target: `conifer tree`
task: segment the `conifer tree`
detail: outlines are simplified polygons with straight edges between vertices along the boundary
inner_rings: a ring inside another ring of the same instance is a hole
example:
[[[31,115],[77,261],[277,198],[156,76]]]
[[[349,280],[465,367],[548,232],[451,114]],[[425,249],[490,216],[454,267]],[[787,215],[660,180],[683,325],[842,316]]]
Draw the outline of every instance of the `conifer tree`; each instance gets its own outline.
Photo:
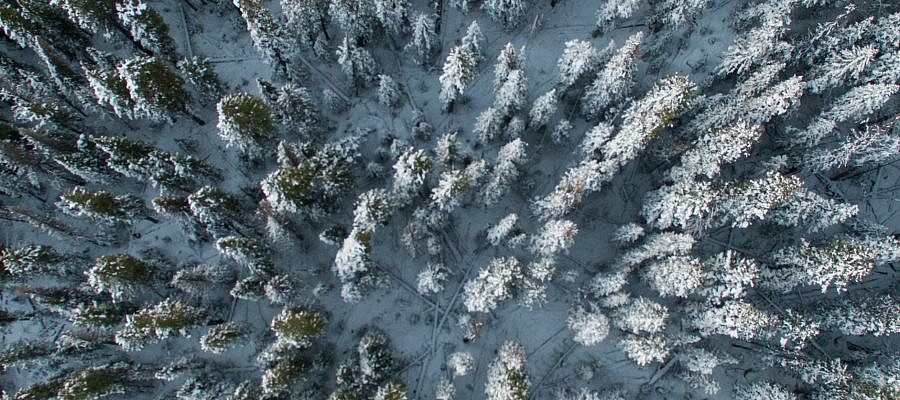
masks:
[[[212,327],[207,333],[200,338],[200,343],[203,350],[216,354],[220,354],[236,345],[239,341],[246,337],[245,328],[238,324],[233,322],[227,322]]]
[[[228,236],[217,240],[215,246],[222,256],[233,260],[240,265],[247,268],[252,273],[262,275],[267,275],[271,273],[274,267],[269,249],[257,239],[246,237]]]
[[[124,363],[117,363],[91,367],[74,371],[65,378],[56,396],[63,399],[93,399],[116,395],[123,395],[130,384],[128,377],[128,371],[130,366]]]
[[[535,99],[529,112],[529,126],[537,128],[542,128],[546,126],[553,114],[557,113],[558,101],[556,94],[556,89],[552,89]]]
[[[424,150],[419,149],[409,148],[400,155],[393,167],[394,171],[394,180],[392,194],[401,206],[409,203],[424,187],[426,178],[432,167],[432,162]]]
[[[297,307],[295,308],[284,308],[272,321],[271,327],[278,339],[297,347],[310,347],[311,341],[321,335],[326,326],[327,321],[324,315],[320,313]]]
[[[387,31],[396,34],[405,34],[410,24],[409,15],[410,4],[408,0],[373,0],[375,8],[375,14],[382,27]]]
[[[527,11],[528,3],[524,0],[486,0],[482,6],[494,22],[501,23],[506,30],[511,30],[523,21]]]
[[[238,8],[245,23],[255,47],[267,62],[281,72],[286,72],[287,64],[287,50],[289,46],[286,41],[289,36],[282,34],[282,27],[272,13],[258,0],[233,0],[234,5]]]
[[[440,99],[445,110],[451,111],[454,103],[464,92],[470,82],[474,79],[477,65],[477,59],[475,54],[468,46],[457,46],[451,49],[444,64],[442,73],[439,78],[441,84]]]
[[[900,255],[896,250],[897,240],[892,238],[874,238],[863,240],[852,238],[834,239],[819,246],[813,246],[804,240],[799,245],[782,249],[774,254],[775,264],[789,267],[787,269],[768,271],[769,286],[787,291],[801,284],[812,284],[820,286],[823,293],[833,286],[838,293],[848,290],[848,286],[865,278],[877,265],[897,259]]]
[[[186,335],[189,329],[199,324],[202,314],[201,310],[194,308],[179,300],[167,299],[157,304],[143,308],[136,313],[127,317],[124,325],[115,335],[116,343],[123,347],[126,351],[134,351],[139,350],[145,346],[172,336]]]
[[[330,3],[329,12],[334,20],[338,23],[346,35],[352,40],[365,42],[369,40],[378,22],[376,7],[374,0],[337,0]]]
[[[51,4],[58,6],[66,12],[71,20],[77,24],[83,29],[91,33],[100,33],[110,39],[118,26],[116,4],[116,0],[102,0],[98,1],[80,0],[50,0]]]
[[[485,52],[486,41],[484,36],[477,21],[473,20],[471,24],[467,28],[466,33],[460,41],[462,47],[466,48],[472,53],[476,66],[481,64],[486,57]]]
[[[532,251],[544,257],[552,257],[560,252],[565,252],[571,246],[578,231],[577,227],[573,222],[566,220],[553,220],[545,223],[540,233],[532,238]]]
[[[361,87],[367,86],[376,77],[377,67],[374,59],[366,49],[357,45],[353,39],[349,36],[345,36],[337,50],[338,61],[342,70],[357,90]]]
[[[563,85],[568,87],[577,81],[583,76],[594,70],[601,61],[601,55],[599,51],[595,49],[590,42],[577,39],[566,41],[564,50],[557,63],[559,74],[559,82]]]
[[[643,32],[639,32],[629,37],[624,46],[617,51],[603,69],[599,72],[594,80],[587,88],[581,101],[582,113],[592,118],[600,116],[610,106],[625,99],[634,83],[634,75],[637,68],[635,63],[639,55],[639,47],[643,38]]]
[[[187,112],[187,106],[190,100],[190,96],[184,88],[184,80],[170,69],[160,58],[144,57],[140,56],[126,60],[119,65],[118,70],[119,74],[125,82],[131,98],[134,102],[134,111],[137,116],[157,121],[172,121],[170,113],[179,112]]]
[[[378,77],[378,82],[377,95],[379,103],[386,106],[391,107],[397,106],[400,100],[400,88],[397,82],[393,78],[388,75],[380,74]]]
[[[223,90],[222,83],[218,75],[212,65],[209,58],[202,58],[194,56],[184,58],[177,63],[178,68],[197,92],[198,98],[202,103],[207,104],[219,99]]]
[[[604,0],[601,4],[596,14],[597,18],[596,24],[598,29],[601,34],[609,31],[614,26],[617,19],[626,19],[631,17],[640,6],[641,2],[638,0]]]
[[[513,181],[518,178],[521,168],[527,159],[526,146],[525,142],[518,138],[511,141],[500,148],[497,158],[497,162],[493,169],[490,179],[481,192],[481,196],[485,205],[489,206],[497,203],[510,189]]]
[[[60,209],[69,214],[76,216],[83,216],[99,222],[110,224],[121,223],[129,223],[135,220],[146,217],[146,209],[141,199],[132,195],[116,195],[107,191],[90,192],[82,187],[75,187],[70,191],[63,194],[57,204]]]
[[[434,15],[430,14],[418,13],[414,18],[412,24],[410,41],[405,48],[415,54],[417,62],[421,65],[425,65],[429,63],[434,55],[439,49],[440,46]]]
[[[117,301],[132,297],[139,288],[149,284],[154,274],[155,267],[151,264],[127,254],[119,254],[102,256],[97,259],[94,265],[86,272],[88,284],[98,293],[106,292],[110,294],[113,300]]]
[[[580,306],[574,309],[570,314],[567,320],[567,325],[569,329],[575,332],[574,340],[579,343],[585,346],[591,346],[601,342],[606,338],[609,332],[609,319],[599,311],[586,309]]]
[[[524,400],[528,398],[530,382],[524,370],[525,366],[525,350],[520,344],[507,340],[498,350],[497,355],[488,368],[487,380],[485,384],[485,395],[488,400]]]
[[[327,26],[330,19],[329,10],[329,2],[321,0],[280,0],[281,7],[287,23],[288,27],[300,37],[300,41],[308,46],[312,46],[320,35],[328,40]]]
[[[502,302],[512,296],[512,287],[517,279],[520,279],[521,267],[517,259],[510,257],[492,259],[487,267],[483,268],[476,277],[466,283],[463,288],[464,304],[469,312],[490,312]]]
[[[161,56],[171,55],[174,51],[174,45],[169,34],[169,28],[159,13],[151,8],[144,0],[116,0],[116,8],[119,19],[131,33],[131,38],[145,48]]]
[[[257,83],[262,94],[263,101],[269,106],[273,119],[277,118],[283,126],[304,139],[314,139],[322,130],[323,119],[313,99],[312,94],[308,88],[293,83],[289,83],[277,88],[269,82],[257,78]]]
[[[262,157],[265,144],[274,137],[275,128],[271,110],[260,98],[247,93],[236,93],[224,96],[217,105],[217,110],[219,118],[218,127],[220,136],[227,146],[236,148],[243,154],[252,158]]]

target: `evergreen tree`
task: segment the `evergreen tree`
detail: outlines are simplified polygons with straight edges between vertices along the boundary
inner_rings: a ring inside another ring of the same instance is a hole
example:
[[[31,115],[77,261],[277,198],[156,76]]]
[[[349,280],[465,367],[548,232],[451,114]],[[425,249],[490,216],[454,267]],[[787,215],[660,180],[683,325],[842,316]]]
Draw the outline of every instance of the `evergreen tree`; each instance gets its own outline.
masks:
[[[410,24],[409,13],[410,5],[408,0],[373,0],[375,8],[375,15],[383,28],[387,31],[396,34],[405,34]]]
[[[792,142],[810,147],[814,146],[829,135],[837,128],[839,123],[848,122],[856,122],[878,110],[900,89],[900,85],[890,84],[870,84],[853,88],[833,102],[828,109],[823,111],[803,130],[796,133],[796,137],[792,138]]]
[[[502,84],[497,91],[494,104],[495,108],[504,115],[508,116],[521,110],[524,106],[526,100],[527,80],[525,73],[521,70],[512,70],[504,80]]]
[[[246,237],[228,236],[217,240],[215,244],[216,247],[223,257],[228,258],[245,267],[253,274],[264,275],[270,274],[274,268],[269,249],[265,245],[256,239]]]
[[[70,19],[83,29],[91,33],[100,33],[110,39],[118,26],[116,5],[118,3],[114,0],[100,0],[96,1],[86,0],[50,0],[50,3],[59,7],[67,13]]]
[[[807,153],[802,164],[811,170],[823,172],[836,168],[851,167],[858,167],[862,165],[888,162],[900,152],[900,138],[896,135],[891,135],[888,129],[875,125],[867,125],[864,131],[851,130],[850,134],[832,147],[821,146]]]
[[[245,328],[238,324],[233,322],[227,322],[222,324],[216,325],[210,328],[208,332],[200,338],[200,343],[203,350],[216,354],[220,354],[236,345],[239,341],[246,337]]]
[[[489,206],[497,203],[509,190],[513,182],[518,178],[521,168],[527,159],[526,146],[525,142],[518,138],[511,141],[500,148],[497,157],[497,162],[493,169],[490,179],[483,188],[480,194],[485,206]]]
[[[31,244],[15,248],[0,248],[0,275],[8,274],[14,277],[26,279],[46,274],[62,276],[74,270],[77,263],[75,258],[60,253],[48,246]]]
[[[233,270],[224,266],[216,264],[201,264],[190,267],[188,267],[178,270],[174,275],[170,283],[172,286],[191,296],[202,299],[207,298],[210,294],[210,288],[220,286],[234,282],[235,278],[235,274]]]
[[[566,220],[553,220],[545,223],[540,233],[532,238],[532,251],[544,257],[552,257],[560,252],[566,252],[571,246],[578,231],[577,227],[573,222]]]
[[[529,112],[529,126],[537,128],[542,128],[547,125],[552,115],[556,113],[558,106],[558,100],[556,94],[556,89],[552,89],[535,99]]]
[[[288,27],[300,37],[300,41],[308,46],[312,46],[320,35],[328,40],[327,26],[330,19],[329,10],[329,2],[321,0],[280,0],[282,11],[286,19]]]
[[[191,214],[216,239],[226,236],[230,233],[234,232],[239,225],[242,218],[240,214],[241,210],[236,198],[232,195],[212,186],[204,186],[187,197],[188,206]]]
[[[769,286],[787,291],[801,284],[811,284],[820,286],[824,294],[832,286],[838,292],[846,291],[848,286],[865,278],[877,265],[897,259],[900,255],[896,250],[898,240],[891,238],[873,238],[864,240],[849,238],[847,239],[834,239],[820,246],[813,246],[804,240],[799,245],[782,249],[774,254],[775,264],[789,267],[785,269],[767,271]]]
[[[591,43],[583,40],[574,39],[566,42],[564,51],[558,61],[557,66],[559,70],[559,82],[566,87],[570,86],[581,78],[595,69],[601,60],[601,53],[595,49]]]
[[[426,295],[439,293],[444,290],[444,284],[448,277],[448,270],[441,264],[428,263],[425,268],[422,269],[417,276],[417,291],[421,294]]]
[[[233,0],[234,5],[238,8],[249,32],[254,45],[265,61],[282,72],[286,72],[287,64],[287,50],[290,46],[287,42],[288,35],[282,34],[282,26],[268,9],[258,0]]]
[[[476,20],[473,20],[471,24],[467,28],[466,33],[461,40],[460,43],[462,47],[467,49],[472,53],[475,65],[480,65],[485,58],[485,49],[486,43],[485,38]]]
[[[435,16],[431,14],[418,13],[413,20],[411,31],[412,36],[405,48],[414,53],[419,64],[424,65],[428,64],[434,55],[439,49],[440,45],[439,41],[439,37],[436,30]]]
[[[184,58],[177,63],[178,68],[195,90],[198,95],[198,99],[204,104],[208,104],[220,98],[223,91],[222,83],[218,75],[215,71],[211,63],[209,58],[202,58],[194,56]]]
[[[499,349],[496,357],[489,366],[487,378],[485,385],[485,395],[488,400],[527,400],[530,383],[525,371],[525,349],[516,342],[506,341]]]
[[[507,43],[505,47],[499,53],[494,69],[493,90],[497,93],[508,79],[510,74],[514,70],[525,70],[525,51],[524,46],[517,52],[511,43]]]
[[[108,255],[99,257],[93,266],[86,272],[88,284],[98,293],[106,292],[110,294],[113,300],[117,301],[132,297],[140,287],[150,284],[155,268],[152,264],[123,253],[124,254]]]
[[[171,299],[167,299],[157,304],[141,309],[136,313],[127,317],[124,325],[115,335],[116,342],[127,351],[136,351],[148,345],[172,336],[186,335],[189,329],[199,324],[202,313],[199,309],[194,308],[181,301]]]
[[[668,309],[664,306],[642,297],[631,301],[626,305],[616,310],[612,316],[613,324],[621,330],[635,334],[645,332],[653,334],[661,332],[665,328],[668,315]]]
[[[483,268],[476,277],[465,283],[463,288],[464,304],[469,312],[490,312],[502,302],[512,296],[512,288],[516,281],[521,278],[521,266],[516,258],[510,257],[492,259],[487,267]]]
[[[676,181],[691,181],[696,177],[701,175],[711,179],[717,176],[722,166],[735,161],[749,154],[750,149],[758,140],[763,130],[761,126],[756,126],[743,122],[739,122],[720,130],[706,132],[700,136],[694,146],[681,156],[681,165],[670,169],[668,173],[669,177]]]
[[[457,46],[451,49],[444,64],[442,73],[439,78],[441,84],[440,99],[444,109],[448,111],[452,110],[453,104],[464,92],[470,82],[474,79],[478,62],[475,54],[468,46]]]
[[[409,148],[400,155],[393,167],[394,171],[394,180],[392,192],[393,197],[397,200],[400,206],[407,204],[424,188],[425,182],[428,174],[432,168],[432,162],[424,150],[419,149]]]
[[[187,112],[187,105],[190,100],[190,96],[184,88],[184,80],[170,69],[165,62],[157,58],[139,56],[126,60],[119,65],[118,70],[119,74],[125,82],[131,98],[134,102],[134,112],[138,117],[159,121],[171,121],[170,112]]]
[[[266,142],[272,139],[275,133],[275,128],[271,110],[260,98],[247,93],[236,93],[224,96],[217,105],[219,135],[228,147],[235,147],[243,154],[252,158],[262,157]]]
[[[855,216],[859,210],[858,206],[839,202],[832,199],[824,198],[814,192],[801,189],[796,191],[794,195],[787,199],[780,205],[772,210],[770,220],[780,225],[793,226],[812,232],[816,232],[835,224],[841,223]]]
[[[687,256],[673,256],[651,263],[643,272],[643,279],[662,296],[688,297],[692,293],[701,286],[703,275],[703,264],[697,259]]]
[[[390,107],[396,107],[400,101],[400,88],[398,83],[393,78],[388,75],[382,74],[378,76],[378,80],[377,97],[380,104]]]
[[[643,32],[638,32],[631,36],[610,60],[604,68],[599,72],[594,80],[586,90],[581,101],[582,113],[592,118],[598,117],[610,106],[623,100],[628,94],[634,84],[634,75],[637,69],[636,62],[639,55],[639,47],[643,38]]]
[[[75,187],[70,191],[63,194],[57,204],[60,209],[71,215],[87,217],[93,220],[109,224],[122,223],[129,223],[135,220],[146,217],[146,209],[141,199],[132,195],[116,195],[107,191],[90,192],[82,187]]]
[[[657,334],[643,335],[632,335],[628,334],[618,344],[619,348],[632,360],[639,366],[643,367],[653,362],[663,362],[668,356],[670,352],[670,347],[663,336]]]
[[[95,97],[101,106],[108,106],[117,117],[132,119],[137,117],[134,102],[125,79],[119,75],[118,71],[111,69],[92,69],[85,66],[84,67],[86,77]]]
[[[326,326],[327,320],[323,314],[298,307],[299,308],[284,308],[272,321],[271,327],[278,339],[297,347],[310,347],[311,341],[322,334]]]
[[[256,80],[262,94],[262,99],[268,106],[273,117],[278,119],[284,127],[294,132],[304,139],[314,139],[322,130],[323,118],[314,101],[312,94],[308,88],[293,83],[289,83],[277,88],[270,83],[261,79]]]
[[[680,28],[699,15],[707,6],[709,0],[662,0],[652,2],[653,9],[650,18],[650,25],[652,30],[665,30],[671,32],[675,31]]]
[[[612,29],[617,19],[626,19],[631,17],[640,6],[641,2],[638,0],[605,0],[601,4],[596,14],[597,18],[596,24],[598,29],[601,34],[607,32]]]
[[[358,89],[367,86],[376,76],[377,66],[373,57],[365,48],[357,46],[350,36],[345,36],[341,44],[337,49],[338,61],[344,74],[350,79],[354,87]]]
[[[356,43],[368,41],[374,31],[378,22],[377,10],[374,0],[337,0],[330,3],[329,11],[332,17],[340,26],[346,35]]]
[[[570,314],[567,320],[567,325],[569,329],[575,332],[574,340],[580,344],[587,346],[591,346],[601,342],[606,338],[609,332],[609,319],[599,311],[589,310],[580,306],[574,309]]]
[[[131,382],[128,377],[128,371],[131,367],[124,363],[117,363],[90,367],[72,372],[65,378],[59,391],[55,397],[68,400],[79,400],[94,399],[117,395],[123,395]]]
[[[511,30],[517,26],[523,21],[527,11],[528,3],[524,0],[486,0],[482,6],[494,22],[501,23],[506,30]]]
[[[749,385],[744,385],[736,388],[734,395],[736,400],[759,400],[763,399],[778,400],[796,400],[797,396],[784,387],[779,385],[764,381],[759,381]]]
[[[170,55],[174,52],[174,45],[169,34],[169,28],[159,13],[148,6],[144,0],[116,0],[116,8],[119,19],[131,33],[131,38],[145,48],[161,56]]]

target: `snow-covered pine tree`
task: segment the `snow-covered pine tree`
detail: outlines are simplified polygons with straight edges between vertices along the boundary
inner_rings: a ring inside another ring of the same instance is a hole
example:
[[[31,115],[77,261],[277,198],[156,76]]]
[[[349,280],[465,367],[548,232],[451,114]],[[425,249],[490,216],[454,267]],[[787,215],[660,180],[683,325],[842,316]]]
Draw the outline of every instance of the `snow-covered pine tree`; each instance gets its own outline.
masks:
[[[170,337],[186,335],[191,328],[200,324],[203,313],[202,310],[193,307],[182,301],[168,298],[161,302],[144,308],[134,314],[127,316],[124,325],[115,335],[115,340],[125,351],[137,351],[148,345]]]
[[[132,195],[118,195],[104,190],[91,192],[81,187],[76,187],[62,195],[57,205],[62,211],[75,216],[84,217],[107,224],[130,223],[136,220],[147,217],[147,211],[141,199]]]
[[[15,248],[0,248],[0,265],[2,269],[1,275],[8,274],[15,278],[26,279],[43,275],[56,275],[63,276],[76,269],[77,264],[77,258],[60,253],[48,246],[31,244]]]
[[[208,104],[219,99],[224,89],[221,80],[212,65],[209,58],[202,58],[196,56],[184,58],[177,63],[178,68],[195,90],[201,103]]]
[[[226,322],[211,327],[200,339],[201,349],[214,354],[220,354],[237,345],[239,342],[247,337],[246,328],[238,323],[232,322]]]
[[[269,248],[258,239],[248,237],[230,236],[218,239],[215,243],[216,248],[224,258],[230,259],[249,270],[253,274],[266,276],[273,272],[274,267]]]
[[[596,13],[596,23],[598,31],[602,34],[607,32],[614,27],[616,20],[626,19],[631,17],[641,4],[641,0],[604,0],[600,5]]]
[[[127,254],[120,254],[101,256],[96,260],[94,265],[86,272],[88,285],[98,293],[108,292],[114,301],[118,301],[132,297],[140,287],[145,286],[152,283],[155,267],[148,262],[136,258]]]
[[[652,11],[649,20],[649,24],[652,31],[664,30],[670,32],[676,31],[695,18],[704,10],[708,3],[708,0],[660,0],[651,3]]]
[[[730,221],[733,227],[744,228],[759,220],[765,219],[770,211],[796,193],[801,187],[801,182],[797,176],[787,176],[770,170],[764,177],[742,181],[726,183],[722,189],[720,200],[716,203],[714,213],[716,217],[726,221]]]
[[[525,60],[525,51],[524,46],[517,51],[511,43],[507,43],[498,55],[494,68],[493,90],[497,93],[507,80],[511,71],[516,70],[524,70],[526,65]]]
[[[172,278],[170,285],[190,296],[201,299],[207,298],[211,293],[210,288],[217,287],[222,287],[235,281],[235,271],[220,264],[201,264],[184,268],[177,271]]]
[[[748,288],[754,286],[760,274],[760,268],[756,261],[742,256],[734,251],[728,250],[704,260],[703,284],[696,292],[706,298],[707,302],[714,305],[721,305],[726,299],[741,299],[746,295]]]
[[[405,48],[409,51],[413,52],[419,64],[424,65],[428,64],[434,55],[439,50],[440,44],[436,29],[435,17],[433,14],[417,13],[413,19],[411,31],[412,36]]]
[[[617,309],[612,316],[613,325],[624,331],[638,334],[642,332],[652,333],[659,333],[665,328],[668,315],[668,309],[664,306],[643,297],[640,297],[633,300],[626,305]]]
[[[506,341],[498,350],[497,355],[488,368],[487,380],[485,384],[485,395],[487,400],[526,400],[529,395],[530,381],[525,372],[525,349],[519,344],[512,341]]]
[[[597,310],[586,308],[582,306],[578,306],[570,312],[567,321],[567,326],[575,333],[574,340],[580,344],[586,346],[592,346],[603,341],[608,336],[609,330],[609,319],[602,313]]]
[[[706,337],[713,335],[722,335],[741,340],[750,340],[765,335],[776,322],[778,318],[759,309],[750,303],[739,300],[729,300],[717,307],[704,306],[691,310],[688,316],[688,321],[691,326],[698,331],[701,336]]]
[[[858,82],[862,75],[875,60],[879,50],[873,43],[865,46],[852,46],[829,55],[823,64],[817,65],[809,72],[813,77],[807,85],[812,93],[820,93],[830,88],[840,86],[850,82]]]
[[[521,278],[521,265],[515,258],[511,257],[493,258],[487,266],[480,271],[476,277],[465,283],[463,288],[464,304],[469,312],[490,312],[502,302],[512,296],[512,289],[514,282]]]
[[[57,6],[64,10],[72,21],[76,23],[79,27],[90,33],[100,33],[111,39],[118,26],[116,2],[108,0],[100,1],[74,0],[50,0],[50,4]]]
[[[409,28],[410,22],[409,16],[410,4],[408,0],[373,0],[375,8],[375,15],[383,28],[387,31],[398,35],[406,33]]]
[[[476,66],[481,64],[484,60],[486,56],[485,51],[486,41],[484,36],[477,21],[473,20],[471,24],[467,28],[466,33],[462,38],[460,42],[461,46],[467,49],[472,53],[472,57]]]
[[[722,166],[735,161],[749,154],[750,149],[759,139],[763,131],[762,126],[749,124],[741,121],[720,130],[708,131],[700,136],[694,146],[680,156],[681,165],[674,167],[668,171],[667,175],[676,182],[683,181],[692,181],[696,177],[701,175],[711,179],[717,176]]]
[[[632,360],[639,366],[642,367],[654,362],[663,362],[668,356],[671,350],[670,345],[663,336],[658,334],[640,335],[634,335],[628,334],[618,342],[618,347]]]
[[[708,182],[704,181],[686,181],[669,185],[665,185],[646,194],[641,214],[650,226],[660,229],[665,229],[674,226],[684,229],[690,229],[695,230],[703,228],[711,224],[707,219],[721,193]]]
[[[301,307],[286,307],[277,315],[272,320],[271,327],[275,334],[277,339],[288,343],[293,346],[304,348],[311,346],[313,340],[322,334],[327,324],[327,320],[324,314]]]
[[[643,279],[662,296],[689,297],[695,290],[701,286],[703,275],[703,265],[700,260],[694,258],[689,256],[671,256],[660,260],[656,261],[648,265],[643,271]]]
[[[475,360],[471,353],[461,351],[450,354],[447,358],[447,367],[455,377],[459,377],[467,375],[467,374],[475,369]]]
[[[401,95],[399,84],[389,75],[380,74],[378,77],[378,81],[377,96],[380,104],[390,107],[395,107],[399,104]]]
[[[874,125],[866,125],[863,131],[853,130],[832,147],[820,146],[807,153],[802,164],[812,170],[822,172],[837,168],[862,166],[868,164],[875,164],[888,162],[900,153],[900,136],[890,134],[890,130],[885,127]]]
[[[169,67],[161,58],[138,56],[122,62],[118,68],[119,74],[126,84],[131,98],[134,102],[134,111],[137,116],[157,121],[172,121],[171,113],[180,112],[187,112],[187,106],[191,100],[190,95],[184,88],[184,79],[173,71]]]
[[[788,389],[780,385],[765,381],[759,381],[749,385],[743,385],[736,388],[734,392],[735,400],[760,400],[764,399],[771,400],[797,400],[797,396]]]
[[[394,171],[394,178],[392,191],[392,195],[401,207],[410,203],[413,199],[424,187],[427,176],[432,168],[432,162],[425,151],[423,150],[410,147],[399,156],[393,167]]]
[[[847,298],[839,300],[836,304],[821,308],[817,314],[820,316],[821,322],[824,327],[846,335],[861,336],[871,335],[877,337],[893,335],[900,332],[900,321],[897,317],[900,313],[900,303],[890,295],[876,296],[859,299]]]
[[[76,370],[68,374],[64,379],[57,393],[51,393],[49,397],[56,397],[64,399],[81,399],[100,398],[117,395],[124,395],[128,387],[134,384],[129,378],[129,371],[133,367],[121,361],[120,363],[95,366]]]
[[[568,220],[552,220],[545,223],[539,235],[532,236],[531,251],[543,257],[548,258],[552,257],[561,252],[565,252],[573,243],[578,231],[576,224]]]
[[[502,146],[498,152],[496,165],[494,167],[489,180],[485,186],[481,190],[480,195],[485,206],[489,206],[495,204],[509,191],[514,180],[518,178],[521,169],[527,159],[526,146],[528,145],[522,140],[517,138]]]
[[[759,25],[736,37],[733,42],[725,51],[716,72],[721,75],[728,75],[734,73],[741,75],[751,70],[754,66],[767,64],[771,61],[779,61],[791,52],[793,46],[785,41],[781,40],[787,29],[792,3],[788,2],[765,2],[756,6],[762,8],[769,8],[771,12],[764,12]]]
[[[771,211],[770,220],[780,225],[797,227],[810,232],[816,232],[824,229],[832,225],[841,223],[855,216],[859,211],[859,206],[851,204],[842,203],[833,199],[825,198],[814,192],[804,189],[800,189]]]
[[[494,22],[501,23],[506,30],[512,30],[523,21],[527,12],[528,4],[527,0],[487,0],[483,3],[482,7]]]
[[[524,71],[516,69],[510,71],[503,81],[502,85],[498,88],[495,99],[494,106],[502,115],[509,116],[521,110],[525,105],[527,93],[527,79]]]
[[[474,79],[477,65],[477,59],[471,49],[467,46],[460,45],[453,47],[450,51],[444,64],[442,73],[439,78],[441,84],[440,99],[445,111],[452,111],[454,102],[462,95],[470,82]]]
[[[858,122],[867,116],[878,110],[900,89],[900,85],[894,84],[868,84],[855,87],[834,101],[827,109],[823,111],[804,129],[795,133],[791,141],[795,144],[811,147],[816,145],[838,128],[838,124],[846,122]]]
[[[143,47],[160,56],[169,56],[174,54],[174,44],[169,34],[169,27],[165,22],[160,14],[149,6],[145,0],[115,0],[118,18],[130,32],[132,39]]]
[[[659,80],[650,91],[641,99],[634,102],[624,113],[622,125],[617,135],[608,141],[603,148],[604,157],[615,160],[619,168],[635,157],[648,142],[658,135],[684,110],[691,100],[696,85],[685,76],[676,74]]]
[[[789,267],[764,271],[764,286],[787,291],[799,285],[811,284],[820,286],[824,294],[832,286],[839,293],[847,290],[849,285],[862,280],[878,265],[898,259],[900,255],[897,239],[889,237],[864,239],[848,238],[830,240],[822,245],[814,246],[803,240],[799,245],[782,249],[774,254],[775,264]]]
[[[369,52],[365,48],[358,46],[350,36],[345,36],[343,39],[336,52],[341,69],[351,82],[358,92],[359,88],[367,86],[376,77],[377,67],[375,60]]]
[[[271,110],[262,99],[248,93],[239,92],[223,96],[217,105],[219,135],[228,147],[233,147],[239,150],[242,154],[251,158],[262,158],[266,144],[274,137],[275,128]]]
[[[323,129],[323,119],[309,89],[294,83],[289,83],[277,88],[269,82],[258,78],[257,83],[262,94],[262,99],[269,107],[273,116],[279,120],[284,127],[306,140],[316,138]]]
[[[255,48],[262,55],[264,60],[282,73],[286,72],[287,66],[287,54],[290,47],[288,41],[291,36],[282,34],[283,27],[271,12],[264,6],[260,0],[232,0],[234,5],[238,8],[249,32]]]
[[[333,20],[335,20],[347,36],[358,43],[368,41],[379,21],[374,0],[336,0],[329,3],[329,12]]]
[[[637,32],[628,38],[624,45],[616,52],[587,88],[581,100],[582,113],[590,118],[596,118],[603,114],[607,108],[625,99],[634,84],[634,75],[637,69],[636,63],[639,56],[639,48],[643,39],[644,32]]]
[[[233,233],[242,219],[240,206],[236,197],[214,186],[205,186],[186,197],[191,215],[216,239],[221,238]]]
[[[287,23],[288,28],[298,35],[302,43],[308,46],[312,46],[320,35],[328,39],[327,27],[330,17],[328,11],[330,2],[323,0],[280,0],[281,8]]]
[[[417,291],[421,294],[426,295],[439,293],[443,291],[445,282],[448,278],[448,270],[440,263],[429,263],[421,270],[417,276]]]
[[[535,128],[541,128],[545,127],[556,112],[558,107],[558,99],[556,95],[556,89],[551,89],[537,98],[533,103],[529,113],[529,126]],[[559,142],[555,138],[553,142]]]
[[[92,68],[82,65],[89,85],[93,91],[95,97],[101,106],[108,106],[117,117],[131,119],[136,117],[135,112],[135,105],[133,101],[126,81],[113,69]]]
[[[590,42],[577,39],[573,39],[566,42],[564,51],[558,60],[557,65],[559,72],[559,82],[563,85],[567,87],[572,85],[582,77],[590,73],[596,69],[602,58],[601,54]]]

